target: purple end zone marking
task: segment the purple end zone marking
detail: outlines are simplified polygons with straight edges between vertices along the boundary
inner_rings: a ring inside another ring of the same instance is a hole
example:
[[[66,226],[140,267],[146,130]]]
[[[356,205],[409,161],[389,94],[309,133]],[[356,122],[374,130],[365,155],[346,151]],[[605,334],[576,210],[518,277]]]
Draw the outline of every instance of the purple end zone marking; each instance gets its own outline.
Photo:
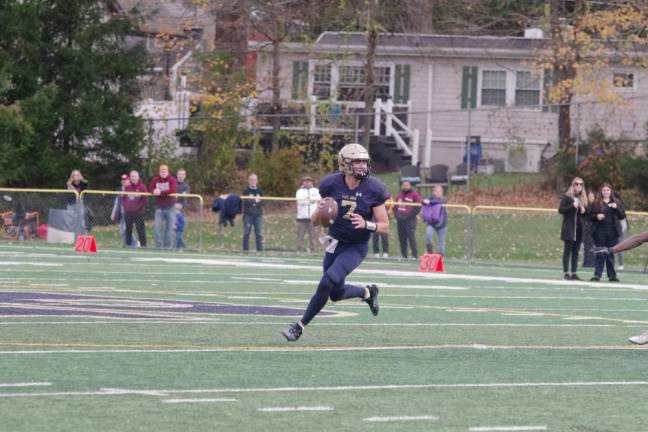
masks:
[[[68,294],[58,294],[38,292],[0,292],[0,315],[30,316],[35,315],[104,317],[115,318],[136,318],[151,319],[170,318],[162,313],[210,314],[223,314],[273,316],[299,316],[303,313],[303,309],[249,305],[235,305],[206,302],[163,300],[144,298],[120,297]],[[115,305],[109,303],[116,300],[145,302],[150,304],[134,305]],[[320,315],[330,316],[335,314],[322,311]],[[85,302],[82,304],[76,304],[80,300]]]

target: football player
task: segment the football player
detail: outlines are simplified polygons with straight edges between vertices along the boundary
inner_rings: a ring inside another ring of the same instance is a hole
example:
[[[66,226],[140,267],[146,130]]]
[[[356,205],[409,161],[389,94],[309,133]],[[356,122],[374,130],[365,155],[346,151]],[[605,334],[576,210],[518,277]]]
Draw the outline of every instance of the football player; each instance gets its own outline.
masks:
[[[612,247],[595,247],[590,250],[595,254],[612,255],[617,253],[636,248],[642,244],[648,242],[648,231],[632,236]],[[642,345],[648,343],[648,331],[647,331],[637,336],[629,337],[629,341],[633,343]]]
[[[302,334],[304,327],[323,309],[329,298],[334,302],[351,298],[359,298],[366,302],[375,317],[379,311],[378,297],[379,289],[375,284],[364,287],[344,283],[346,277],[359,266],[368,253],[368,241],[372,233],[384,234],[389,232],[389,223],[385,202],[389,196],[385,185],[378,179],[369,175],[370,158],[368,152],[362,145],[353,143],[343,146],[338,155],[339,173],[328,176],[321,181],[320,192],[322,198],[332,197],[338,204],[338,215],[329,227],[328,236],[324,237],[327,246],[323,262],[323,276],[300,321],[290,325],[281,332],[288,341],[296,341]],[[319,224],[318,215],[316,211],[312,218],[314,224]],[[321,208],[325,203],[322,199],[317,207]]]

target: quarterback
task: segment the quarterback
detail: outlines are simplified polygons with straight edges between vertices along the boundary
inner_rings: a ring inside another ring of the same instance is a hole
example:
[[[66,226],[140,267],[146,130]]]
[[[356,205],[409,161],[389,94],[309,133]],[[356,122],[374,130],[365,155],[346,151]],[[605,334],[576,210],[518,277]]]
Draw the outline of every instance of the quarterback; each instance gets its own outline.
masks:
[[[326,251],[323,261],[323,274],[317,288],[300,320],[288,326],[282,333],[288,341],[296,341],[302,334],[304,327],[323,309],[329,298],[334,302],[351,298],[359,298],[366,302],[375,317],[379,311],[378,297],[379,289],[375,284],[362,287],[345,283],[346,277],[361,264],[368,251],[368,241],[372,233],[389,233],[389,223],[385,203],[389,195],[385,185],[378,179],[369,175],[369,154],[363,146],[354,143],[346,145],[339,151],[338,158],[339,172],[326,177],[320,182],[320,193],[323,200],[317,204],[320,209],[325,205],[325,198],[335,199],[339,210],[325,238]],[[318,211],[312,215],[312,223],[319,224]]]

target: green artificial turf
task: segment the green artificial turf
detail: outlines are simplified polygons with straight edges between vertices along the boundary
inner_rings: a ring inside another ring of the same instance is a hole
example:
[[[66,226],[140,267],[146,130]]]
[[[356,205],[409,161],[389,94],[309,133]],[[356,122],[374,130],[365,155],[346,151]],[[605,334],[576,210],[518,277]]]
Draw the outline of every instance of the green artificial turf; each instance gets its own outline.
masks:
[[[621,272],[622,284],[562,282],[556,269],[517,266],[469,265],[450,258],[442,275],[419,274],[416,262],[368,259],[348,280],[352,283],[376,282],[381,288],[381,314],[374,318],[358,300],[327,304],[325,310],[339,315],[316,318],[297,343],[286,343],[279,331],[299,317],[321,277],[321,257],[177,253],[150,251],[99,251],[97,255],[76,254],[67,249],[0,246],[0,309],[0,405],[1,431],[158,431],[347,430],[468,431],[486,427],[540,427],[552,431],[640,431],[648,420],[641,407],[648,394],[645,348],[627,344],[627,337],[648,329],[648,287],[644,273]],[[287,316],[180,312],[185,302],[287,308],[294,310]],[[113,306],[125,313],[150,313],[148,318],[114,318],[83,315],[86,311],[109,310]],[[81,298],[44,298],[36,302],[15,298],[17,292],[94,296]],[[26,307],[39,307],[39,313],[15,314]],[[47,313],[64,310],[70,315],[54,316]]]

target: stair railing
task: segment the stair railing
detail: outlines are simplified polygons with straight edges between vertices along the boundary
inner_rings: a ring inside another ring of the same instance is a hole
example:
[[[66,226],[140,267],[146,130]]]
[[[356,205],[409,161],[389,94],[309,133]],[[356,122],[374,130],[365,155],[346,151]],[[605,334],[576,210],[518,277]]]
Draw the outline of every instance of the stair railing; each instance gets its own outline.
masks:
[[[379,99],[374,102],[374,128],[373,132],[375,136],[381,136],[381,118],[384,113],[385,119],[385,132],[384,136],[393,137],[399,149],[403,150],[404,154],[412,158],[412,164],[415,165],[418,163],[418,157],[419,141],[420,137],[418,129],[412,129],[395,116],[393,112],[394,103],[390,98],[385,102]],[[409,138],[410,144],[406,143],[402,136],[404,134]],[[409,113],[411,110],[411,104],[408,102],[408,119],[410,118]]]

